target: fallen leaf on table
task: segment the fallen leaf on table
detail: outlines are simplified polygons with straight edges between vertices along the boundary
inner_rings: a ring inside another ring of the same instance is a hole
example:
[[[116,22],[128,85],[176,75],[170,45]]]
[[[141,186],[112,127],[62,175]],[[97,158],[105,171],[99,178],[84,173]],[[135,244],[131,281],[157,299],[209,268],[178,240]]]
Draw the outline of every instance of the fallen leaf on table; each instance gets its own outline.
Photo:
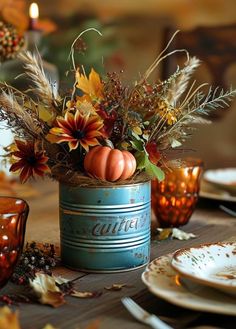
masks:
[[[97,319],[91,323],[87,326],[86,327],[85,329],[98,329],[100,324],[100,319]]]
[[[132,287],[126,284],[112,284],[112,286],[108,287],[104,287],[104,289],[114,291],[119,291],[124,287]]]
[[[81,298],[93,298],[100,297],[102,294],[102,292],[84,292],[76,291],[74,290],[70,295],[74,297]]]
[[[56,284],[60,286],[60,285],[65,284],[66,284],[71,281],[67,279],[60,276],[53,276],[53,277],[55,280]]]
[[[58,307],[64,304],[65,302],[64,296],[57,285],[56,286],[56,281],[54,277],[46,274],[40,273],[36,273],[36,276],[34,280],[30,280],[30,285],[33,290],[38,297],[39,297],[39,301],[40,303],[50,305],[54,307]]]
[[[5,306],[0,308],[0,328],[3,329],[21,329],[19,322],[19,317],[18,312],[13,312],[9,307]]]
[[[175,238],[181,240],[188,240],[192,238],[197,238],[195,237],[197,236],[192,233],[188,233],[176,228],[173,228],[172,233],[172,238]]]
[[[44,329],[57,329],[57,328],[49,324],[48,324],[44,327],[42,328]]]
[[[180,240],[188,240],[191,238],[196,238],[196,235],[192,234],[194,233],[189,233],[185,232],[182,230],[175,228],[157,228],[158,234],[158,240],[164,240],[170,237],[173,238]]]
[[[170,228],[161,229],[163,228],[159,228],[157,229],[158,233],[158,240],[164,240],[170,237],[172,233],[172,229]]]
[[[72,295],[70,294],[74,292],[74,282],[73,280],[69,280],[62,277],[56,277],[54,276],[56,283],[56,284],[59,288],[62,294],[63,293],[65,295]]]

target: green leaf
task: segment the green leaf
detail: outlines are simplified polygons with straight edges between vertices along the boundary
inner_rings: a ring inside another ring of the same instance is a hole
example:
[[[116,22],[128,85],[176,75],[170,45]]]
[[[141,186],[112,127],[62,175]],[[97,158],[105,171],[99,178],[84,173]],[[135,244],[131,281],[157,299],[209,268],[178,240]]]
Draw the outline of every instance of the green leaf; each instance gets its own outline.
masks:
[[[140,136],[137,134],[132,130],[131,133],[133,137],[135,137],[136,140],[141,140]]]
[[[141,151],[137,151],[135,154],[135,156],[137,163],[137,169],[141,170],[144,169],[150,177],[156,178],[160,181],[161,181],[165,178],[165,174],[164,173],[161,169],[162,168],[158,167],[151,162],[150,161],[147,154],[146,155],[145,151],[139,152]]]
[[[145,149],[144,148],[143,144],[141,140],[137,140],[133,141],[134,140],[130,141],[131,144],[134,149],[141,152]]]
[[[145,169],[147,160],[147,157],[144,151],[143,152],[139,152],[139,151],[135,153],[135,157],[137,162],[137,169],[141,170],[144,169]]]
[[[165,178],[165,174],[164,173],[161,169],[162,168],[158,167],[152,163],[148,160],[149,163],[147,164],[146,165],[145,169],[148,174],[152,177],[154,177],[158,179],[160,181],[161,181]]]

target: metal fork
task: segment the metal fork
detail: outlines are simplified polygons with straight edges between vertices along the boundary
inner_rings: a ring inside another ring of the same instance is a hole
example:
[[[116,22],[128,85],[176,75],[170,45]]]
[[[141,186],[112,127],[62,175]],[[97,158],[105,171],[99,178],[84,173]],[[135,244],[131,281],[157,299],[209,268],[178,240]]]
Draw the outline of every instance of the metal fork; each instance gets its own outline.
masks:
[[[130,313],[138,320],[150,326],[155,329],[174,329],[171,327],[154,315],[149,313],[143,309],[130,298],[129,297],[125,297],[121,299],[121,300],[123,304]]]
[[[233,210],[229,208],[224,206],[225,205],[220,205],[219,208],[226,213],[234,217],[236,217],[236,211]]]

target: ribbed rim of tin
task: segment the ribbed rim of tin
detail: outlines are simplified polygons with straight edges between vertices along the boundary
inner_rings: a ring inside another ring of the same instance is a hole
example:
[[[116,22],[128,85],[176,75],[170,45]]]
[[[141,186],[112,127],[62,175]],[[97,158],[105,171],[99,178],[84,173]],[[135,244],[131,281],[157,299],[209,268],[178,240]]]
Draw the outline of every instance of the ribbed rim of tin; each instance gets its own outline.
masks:
[[[115,213],[123,211],[121,212],[133,212],[142,210],[148,208],[149,204],[150,204],[151,200],[146,201],[148,202],[143,203],[131,204],[119,205],[113,206],[115,205],[86,205],[80,204],[80,206],[76,208],[76,205],[63,203],[60,203],[60,211],[70,214],[78,214],[85,213],[83,214],[89,213],[93,213],[95,212],[103,214],[105,210],[110,210],[109,214],[110,213]]]
[[[150,259],[149,257],[148,260],[144,263],[140,265],[131,267],[129,268],[123,268],[107,269],[103,270],[95,269],[88,269],[75,266],[71,266],[65,262],[63,261],[63,265],[70,269],[79,271],[87,273],[101,273],[99,274],[106,273],[116,273],[127,272],[137,270],[144,267],[149,263]]]
[[[99,189],[114,188],[130,187],[138,185],[143,185],[147,183],[151,184],[151,180],[145,180],[147,181],[132,183],[127,184],[113,185],[104,185],[94,186],[96,185],[87,186],[71,185],[60,182],[59,181],[59,185],[63,186],[63,185],[70,188],[79,188],[90,189]]]
[[[64,244],[76,246],[78,245],[82,246],[83,245],[88,245],[89,247],[94,246],[105,246],[103,247],[111,246],[114,248],[122,246],[122,245],[139,244],[143,243],[143,241],[149,240],[151,235],[150,233],[150,229],[147,229],[145,233],[139,233],[139,235],[134,238],[135,237],[124,238],[122,235],[121,238],[114,239],[114,237],[112,237],[104,236],[103,239],[87,239],[83,238],[80,236],[77,238],[72,238],[71,235],[67,234],[61,233],[61,242]]]
[[[143,240],[138,243],[134,244],[133,243],[129,243],[121,245],[118,245],[114,246],[113,244],[109,245],[99,246],[100,245],[82,244],[78,245],[76,244],[66,243],[66,241],[63,242],[63,245],[68,247],[76,249],[77,251],[82,250],[80,251],[85,250],[83,251],[87,252],[89,248],[95,248],[99,251],[103,250],[103,253],[120,252],[125,250],[125,251],[129,250],[133,250],[134,247],[139,247],[144,245],[148,243],[149,241],[148,237],[147,239]]]

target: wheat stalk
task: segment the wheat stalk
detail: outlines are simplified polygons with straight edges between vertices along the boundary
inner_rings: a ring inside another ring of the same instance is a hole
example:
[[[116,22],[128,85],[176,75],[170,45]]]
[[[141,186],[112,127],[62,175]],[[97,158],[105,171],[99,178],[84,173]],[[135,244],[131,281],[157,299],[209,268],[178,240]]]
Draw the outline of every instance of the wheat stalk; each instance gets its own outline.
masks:
[[[171,105],[174,106],[178,100],[186,90],[188,85],[189,80],[196,69],[200,64],[200,60],[196,57],[192,57],[185,63],[185,67],[181,70],[177,69],[177,70],[169,80],[167,81],[168,85],[168,92],[166,98]]]
[[[58,93],[54,90],[53,85],[48,79],[44,71],[42,61],[40,54],[36,55],[28,51],[24,51],[26,52],[22,52],[18,55],[19,59],[23,61],[26,72],[25,73],[31,80],[34,83],[35,87],[28,91],[34,91],[43,102],[45,104],[50,107],[54,106],[53,107],[54,112],[57,106],[61,103],[61,99]]]
[[[0,112],[0,120],[3,120],[7,121],[8,126],[12,129],[15,134],[20,136],[24,135],[28,135],[32,137],[37,139],[42,137],[43,131],[45,127],[43,123],[42,123],[34,112],[26,110],[17,100],[13,93],[2,91],[0,95],[0,105],[1,103]]]
[[[171,56],[179,52],[183,52],[186,54],[187,58],[188,61],[189,57],[189,54],[187,50],[185,49],[177,49],[170,52],[164,55],[164,54],[167,50],[177,34],[179,33],[179,30],[177,30],[172,36],[171,38],[164,49],[161,52],[154,61],[149,67],[144,74],[142,78],[138,83],[139,84],[140,84],[144,83],[161,62],[166,58]]]

